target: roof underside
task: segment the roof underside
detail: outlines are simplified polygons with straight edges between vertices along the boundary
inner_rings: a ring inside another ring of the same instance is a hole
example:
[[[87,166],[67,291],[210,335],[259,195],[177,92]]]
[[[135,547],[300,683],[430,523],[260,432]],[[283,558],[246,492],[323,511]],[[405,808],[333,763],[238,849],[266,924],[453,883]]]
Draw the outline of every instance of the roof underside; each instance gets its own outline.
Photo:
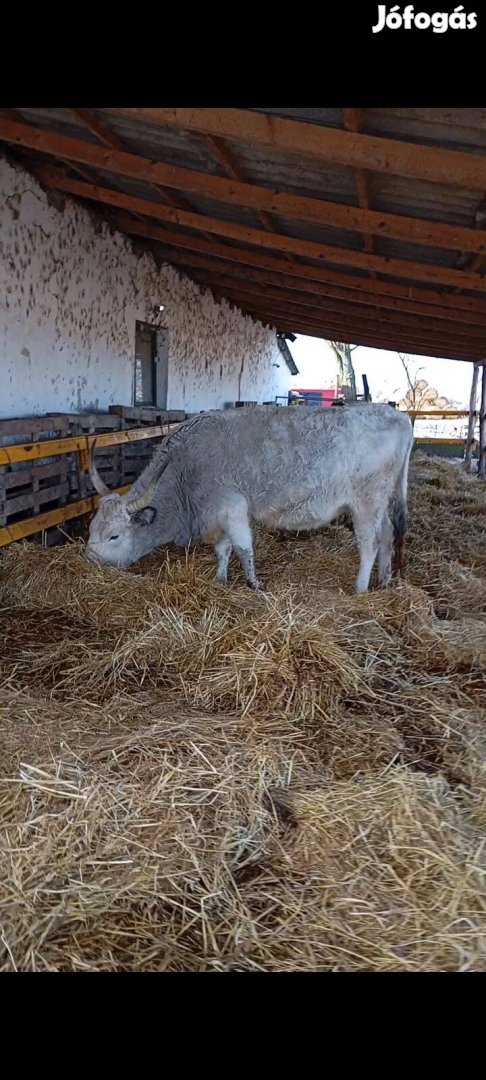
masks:
[[[7,154],[30,170],[50,193],[65,193],[98,210],[107,221],[205,287],[284,334],[292,332],[413,353],[477,361],[486,357],[486,109],[94,109],[0,109],[0,139]]]

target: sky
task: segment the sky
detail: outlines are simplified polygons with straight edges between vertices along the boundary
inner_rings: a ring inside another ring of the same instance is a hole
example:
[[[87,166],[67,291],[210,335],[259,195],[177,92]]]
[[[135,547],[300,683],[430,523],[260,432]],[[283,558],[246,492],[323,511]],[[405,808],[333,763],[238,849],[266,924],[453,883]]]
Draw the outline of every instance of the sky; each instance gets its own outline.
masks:
[[[358,393],[363,393],[362,373],[367,375],[372,400],[399,400],[405,395],[408,385],[404,370],[397,353],[359,346],[352,353]],[[472,374],[472,364],[453,360],[411,356],[409,366],[412,381],[416,378],[426,380],[430,386],[437,390],[440,396],[448,399],[452,408],[468,408]],[[288,342],[292,354],[300,374],[291,378],[291,387],[303,389],[329,388],[336,385],[336,361],[330,345],[322,339],[299,335],[294,343]]]

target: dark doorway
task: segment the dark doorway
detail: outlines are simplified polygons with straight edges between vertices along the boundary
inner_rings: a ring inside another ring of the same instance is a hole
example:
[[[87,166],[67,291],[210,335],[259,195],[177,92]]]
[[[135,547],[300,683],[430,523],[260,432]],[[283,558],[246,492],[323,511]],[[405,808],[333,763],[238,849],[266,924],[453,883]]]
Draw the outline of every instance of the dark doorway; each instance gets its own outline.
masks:
[[[169,333],[167,329],[159,329],[148,324],[137,321],[136,326],[135,357],[134,404],[141,406],[156,406],[160,408],[167,408]]]

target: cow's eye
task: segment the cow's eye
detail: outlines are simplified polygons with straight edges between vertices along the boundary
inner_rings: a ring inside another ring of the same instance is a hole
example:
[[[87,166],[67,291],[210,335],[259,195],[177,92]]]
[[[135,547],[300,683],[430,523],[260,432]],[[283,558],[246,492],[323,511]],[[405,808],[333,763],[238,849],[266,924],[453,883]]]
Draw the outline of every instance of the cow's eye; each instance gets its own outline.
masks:
[[[119,538],[119,534],[114,535],[110,536],[109,540],[112,541],[114,541],[118,539]]]

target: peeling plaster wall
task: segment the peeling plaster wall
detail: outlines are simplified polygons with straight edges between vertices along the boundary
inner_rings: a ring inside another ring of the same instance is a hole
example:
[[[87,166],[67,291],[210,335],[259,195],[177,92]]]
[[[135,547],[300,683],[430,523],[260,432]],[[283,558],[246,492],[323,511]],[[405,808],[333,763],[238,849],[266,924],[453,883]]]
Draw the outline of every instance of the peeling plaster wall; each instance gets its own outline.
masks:
[[[158,268],[151,255],[138,255],[128,239],[102,225],[84,208],[67,199],[64,212],[57,211],[29,173],[0,159],[0,418],[58,411],[106,410],[110,404],[133,404],[135,325],[138,319],[170,330],[168,407],[195,411],[220,407],[237,399],[263,401],[287,393],[292,378],[276,343],[275,332],[250,319],[224,302],[219,304],[171,266]],[[164,304],[164,313],[154,315],[154,306]]]

